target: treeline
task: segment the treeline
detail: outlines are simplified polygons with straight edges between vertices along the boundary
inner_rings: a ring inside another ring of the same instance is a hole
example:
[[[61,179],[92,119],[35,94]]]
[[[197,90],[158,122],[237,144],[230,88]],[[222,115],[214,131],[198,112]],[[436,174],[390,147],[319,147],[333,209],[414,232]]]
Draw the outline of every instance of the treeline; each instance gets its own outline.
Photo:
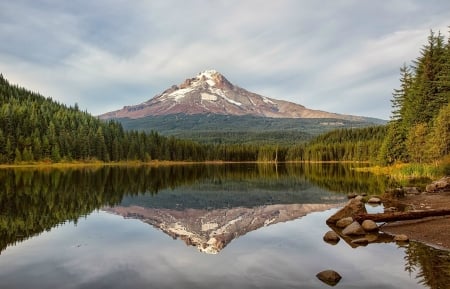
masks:
[[[438,161],[449,155],[450,149],[450,37],[446,42],[440,32],[436,35],[432,30],[426,43],[421,50],[419,57],[409,66],[405,64],[400,70],[400,87],[394,91],[392,101],[392,116],[388,126],[387,135],[383,142],[379,156],[379,161],[385,164],[391,164],[395,162],[408,162],[421,163]]]
[[[329,132],[317,137],[308,143],[296,145],[289,148],[286,155],[286,159],[292,161],[376,161],[380,148],[386,133],[386,126],[376,126],[374,127],[347,129],[341,129]]]

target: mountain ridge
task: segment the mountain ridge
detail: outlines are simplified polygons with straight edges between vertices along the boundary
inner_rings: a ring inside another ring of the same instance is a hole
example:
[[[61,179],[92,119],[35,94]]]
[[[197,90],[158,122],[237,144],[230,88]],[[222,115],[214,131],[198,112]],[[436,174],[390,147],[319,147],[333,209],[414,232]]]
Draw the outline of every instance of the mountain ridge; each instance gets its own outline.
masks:
[[[150,116],[155,116],[179,114],[195,115],[198,114],[209,114],[232,115],[239,116],[248,115],[272,118],[321,118],[363,121],[370,118],[359,116],[340,114],[306,108],[305,106],[291,102],[267,97],[251,92],[233,84],[229,81],[221,74],[215,70],[205,70],[193,78],[189,78],[180,84],[172,86],[161,93],[146,101],[136,105],[125,106],[121,109],[103,114],[98,117],[101,119],[115,119],[124,118],[137,119]]]

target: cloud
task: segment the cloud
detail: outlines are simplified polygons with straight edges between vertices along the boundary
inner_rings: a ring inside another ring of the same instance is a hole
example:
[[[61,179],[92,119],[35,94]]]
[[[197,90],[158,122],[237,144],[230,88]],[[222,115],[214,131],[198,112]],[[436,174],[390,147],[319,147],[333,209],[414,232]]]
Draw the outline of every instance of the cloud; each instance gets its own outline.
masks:
[[[136,1],[131,4],[125,0],[108,1],[104,0],[71,2],[18,0],[0,2],[0,37],[9,40],[0,42],[0,70],[10,80],[69,104],[78,102],[80,107],[96,114],[145,101],[172,85],[179,83],[205,69],[213,68],[221,72],[234,83],[244,88],[276,98],[289,100],[317,109],[387,118],[390,110],[390,96],[398,81],[398,67],[418,56],[420,47],[425,42],[430,29],[445,31],[450,14],[450,4],[438,0],[423,2],[418,0],[381,2],[365,1],[346,1],[319,3],[315,1],[274,1],[263,5],[258,1]]]

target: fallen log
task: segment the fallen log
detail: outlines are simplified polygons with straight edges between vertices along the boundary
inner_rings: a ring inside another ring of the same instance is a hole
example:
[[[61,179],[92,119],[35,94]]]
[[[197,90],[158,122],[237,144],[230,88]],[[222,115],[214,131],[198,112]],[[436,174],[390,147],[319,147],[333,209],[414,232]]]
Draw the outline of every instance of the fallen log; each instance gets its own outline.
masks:
[[[434,217],[450,215],[450,209],[440,209],[438,210],[429,210],[417,211],[397,212],[393,212],[373,214],[359,214],[353,217],[356,221],[361,222],[365,220],[371,220],[375,222],[384,222],[401,221],[408,220],[419,219],[427,217]]]

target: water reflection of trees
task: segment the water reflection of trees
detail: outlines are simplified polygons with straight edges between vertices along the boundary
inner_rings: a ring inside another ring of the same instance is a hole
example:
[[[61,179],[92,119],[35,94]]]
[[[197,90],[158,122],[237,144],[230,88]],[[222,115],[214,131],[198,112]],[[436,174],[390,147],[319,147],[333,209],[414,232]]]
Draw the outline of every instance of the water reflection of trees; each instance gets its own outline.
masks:
[[[376,176],[369,173],[359,172],[354,170],[355,164],[344,164],[322,163],[308,163],[301,166],[293,164],[287,165],[287,169],[290,174],[303,175],[311,182],[320,187],[334,192],[345,193],[366,193],[371,195],[384,193],[387,188],[395,185],[386,176]]]
[[[348,168],[337,165],[298,165],[290,164],[284,165],[238,164],[228,165],[206,166],[202,165],[192,166],[132,167],[114,167],[71,169],[16,169],[0,170],[0,250],[4,249],[7,245],[22,240],[51,228],[66,221],[76,222],[78,218],[104,206],[113,206],[120,203],[126,195],[156,194],[165,189],[172,189],[182,186],[205,182],[204,181],[231,184],[239,182],[249,183],[248,188],[262,188],[281,191],[287,188],[296,188],[310,181],[322,188],[337,192],[361,191],[362,192],[379,191],[375,186],[384,187],[382,180],[365,177],[360,179],[356,173]]]
[[[409,272],[411,275],[415,274],[419,284],[421,284],[431,289],[437,289],[448,288],[450,281],[450,252],[446,251],[438,250],[420,243],[412,242],[407,246],[406,251],[405,262],[405,270]]]

